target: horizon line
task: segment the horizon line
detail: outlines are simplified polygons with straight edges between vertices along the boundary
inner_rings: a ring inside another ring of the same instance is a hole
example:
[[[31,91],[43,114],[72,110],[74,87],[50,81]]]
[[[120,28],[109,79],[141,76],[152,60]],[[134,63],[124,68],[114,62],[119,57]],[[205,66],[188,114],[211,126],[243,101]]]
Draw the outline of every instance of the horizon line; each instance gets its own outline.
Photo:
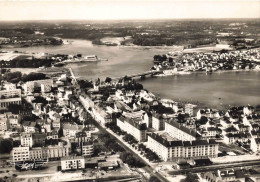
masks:
[[[229,20],[247,19],[260,19],[259,17],[230,17],[232,18],[226,17],[219,17],[213,18],[215,17],[207,18],[202,17],[200,18],[149,18],[127,19],[33,19],[15,20],[0,20],[0,22],[12,22],[35,21],[138,21],[155,20],[213,20],[211,19],[218,20],[224,20],[231,19]]]

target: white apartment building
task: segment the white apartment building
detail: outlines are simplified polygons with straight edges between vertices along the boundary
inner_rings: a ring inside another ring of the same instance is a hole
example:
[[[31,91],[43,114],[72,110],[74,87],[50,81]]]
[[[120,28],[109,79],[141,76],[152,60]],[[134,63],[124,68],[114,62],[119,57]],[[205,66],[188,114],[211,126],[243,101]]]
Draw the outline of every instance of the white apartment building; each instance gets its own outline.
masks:
[[[29,147],[14,147],[12,151],[11,150],[12,159],[13,157],[13,162],[22,161],[29,160],[30,158],[29,151]]]
[[[15,89],[13,90],[0,90],[0,110],[2,110],[7,109],[8,105],[13,104],[21,104],[21,89]]]
[[[162,130],[166,129],[165,128],[165,122],[162,116],[162,115],[154,113],[152,116],[152,128],[156,129],[157,131]]]
[[[207,140],[185,141],[170,141],[157,134],[153,133],[150,135],[148,135],[148,139],[147,146],[149,148],[153,151],[161,158],[165,161],[175,161],[179,159],[194,159],[207,158],[211,157],[213,158],[217,157],[218,151],[218,143],[214,140]]]
[[[184,111],[186,114],[189,114],[189,116],[193,116],[194,114],[194,109],[196,106],[197,105],[189,104],[185,104]]]
[[[23,86],[24,88],[24,92],[27,93],[34,92],[34,89],[38,87],[39,88],[41,88],[41,91],[46,92],[44,91],[48,91],[51,87],[53,83],[53,79],[43,79],[45,80],[40,80],[30,81],[26,82]]]
[[[33,145],[33,143],[32,134],[28,133],[22,133],[21,136],[21,146],[26,147],[32,147]]]
[[[84,157],[78,156],[72,156],[70,157],[63,157],[61,160],[61,170],[65,171],[64,170],[80,169],[84,169],[85,167],[85,161]]]
[[[86,142],[82,143],[82,156],[89,156],[93,155],[94,150],[94,146],[92,142]]]
[[[29,151],[30,156],[29,154],[31,160],[36,159],[57,159],[63,157],[65,157],[69,156],[70,151],[70,147],[69,145],[65,145],[65,147],[61,141],[58,145],[53,145],[46,147],[39,147],[31,148]]]
[[[168,135],[172,137],[172,138],[176,138],[178,140],[188,141],[197,140],[195,139],[201,136],[195,131],[185,127],[177,123],[176,121],[172,120],[168,120],[166,121],[165,122],[165,132],[169,134]]]
[[[135,121],[133,118],[129,118],[121,116],[120,118],[117,118],[117,126],[121,128],[120,129],[132,135],[136,140],[140,142],[145,141],[146,141],[146,134],[147,128],[146,123],[143,123],[139,121]]]
[[[6,118],[1,118],[0,116],[0,131],[5,132],[3,131],[8,131],[10,127],[10,124],[8,119]]]

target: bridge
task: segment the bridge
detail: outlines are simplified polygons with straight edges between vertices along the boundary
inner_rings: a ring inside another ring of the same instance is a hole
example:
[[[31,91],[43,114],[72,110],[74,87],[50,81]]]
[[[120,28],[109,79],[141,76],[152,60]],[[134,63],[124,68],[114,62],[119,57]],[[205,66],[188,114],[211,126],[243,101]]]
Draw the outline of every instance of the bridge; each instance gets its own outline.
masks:
[[[138,77],[145,78],[145,76],[150,76],[148,75],[152,76],[163,73],[163,71],[159,70],[161,71],[157,71],[156,70],[152,71],[149,71],[141,73],[129,75],[126,75],[127,78],[131,78]],[[114,79],[122,79],[126,76],[122,77],[119,77]]]

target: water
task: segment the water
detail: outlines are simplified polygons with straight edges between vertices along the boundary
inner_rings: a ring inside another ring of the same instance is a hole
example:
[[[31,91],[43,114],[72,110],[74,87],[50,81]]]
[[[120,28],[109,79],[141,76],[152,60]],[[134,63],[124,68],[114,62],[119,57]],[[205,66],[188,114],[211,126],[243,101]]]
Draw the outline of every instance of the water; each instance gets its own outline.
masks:
[[[213,105],[218,107],[222,105],[248,105],[246,104],[256,105],[260,104],[260,72],[252,71],[244,71],[240,72],[226,72],[209,74],[201,73],[195,73],[188,75],[178,75],[166,77],[154,77],[141,81],[145,88],[163,98],[168,98],[176,100],[196,102],[197,101],[206,105]],[[51,47],[53,46],[42,46],[30,48],[14,48],[17,50],[31,52],[43,52],[65,54],[74,54],[81,53],[84,55],[96,55],[101,58],[106,58],[110,61],[105,62],[91,63],[85,63],[71,64],[67,66],[72,68],[75,74],[75,76],[88,79],[105,78],[106,76],[113,77],[118,77],[130,74],[140,73],[149,70],[153,65],[152,61],[154,54],[161,54],[176,50],[176,48],[170,47],[116,47],[98,46],[92,45],[90,41],[82,40],[71,40],[73,44]]]

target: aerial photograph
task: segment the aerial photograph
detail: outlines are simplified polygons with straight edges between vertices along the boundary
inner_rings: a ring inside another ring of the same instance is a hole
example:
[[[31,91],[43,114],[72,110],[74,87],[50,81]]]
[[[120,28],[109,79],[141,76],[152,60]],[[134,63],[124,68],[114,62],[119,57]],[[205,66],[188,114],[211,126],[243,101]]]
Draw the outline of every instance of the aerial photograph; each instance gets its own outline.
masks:
[[[260,182],[260,0],[53,0],[0,0],[0,182],[63,182],[67,181],[88,182]]]

